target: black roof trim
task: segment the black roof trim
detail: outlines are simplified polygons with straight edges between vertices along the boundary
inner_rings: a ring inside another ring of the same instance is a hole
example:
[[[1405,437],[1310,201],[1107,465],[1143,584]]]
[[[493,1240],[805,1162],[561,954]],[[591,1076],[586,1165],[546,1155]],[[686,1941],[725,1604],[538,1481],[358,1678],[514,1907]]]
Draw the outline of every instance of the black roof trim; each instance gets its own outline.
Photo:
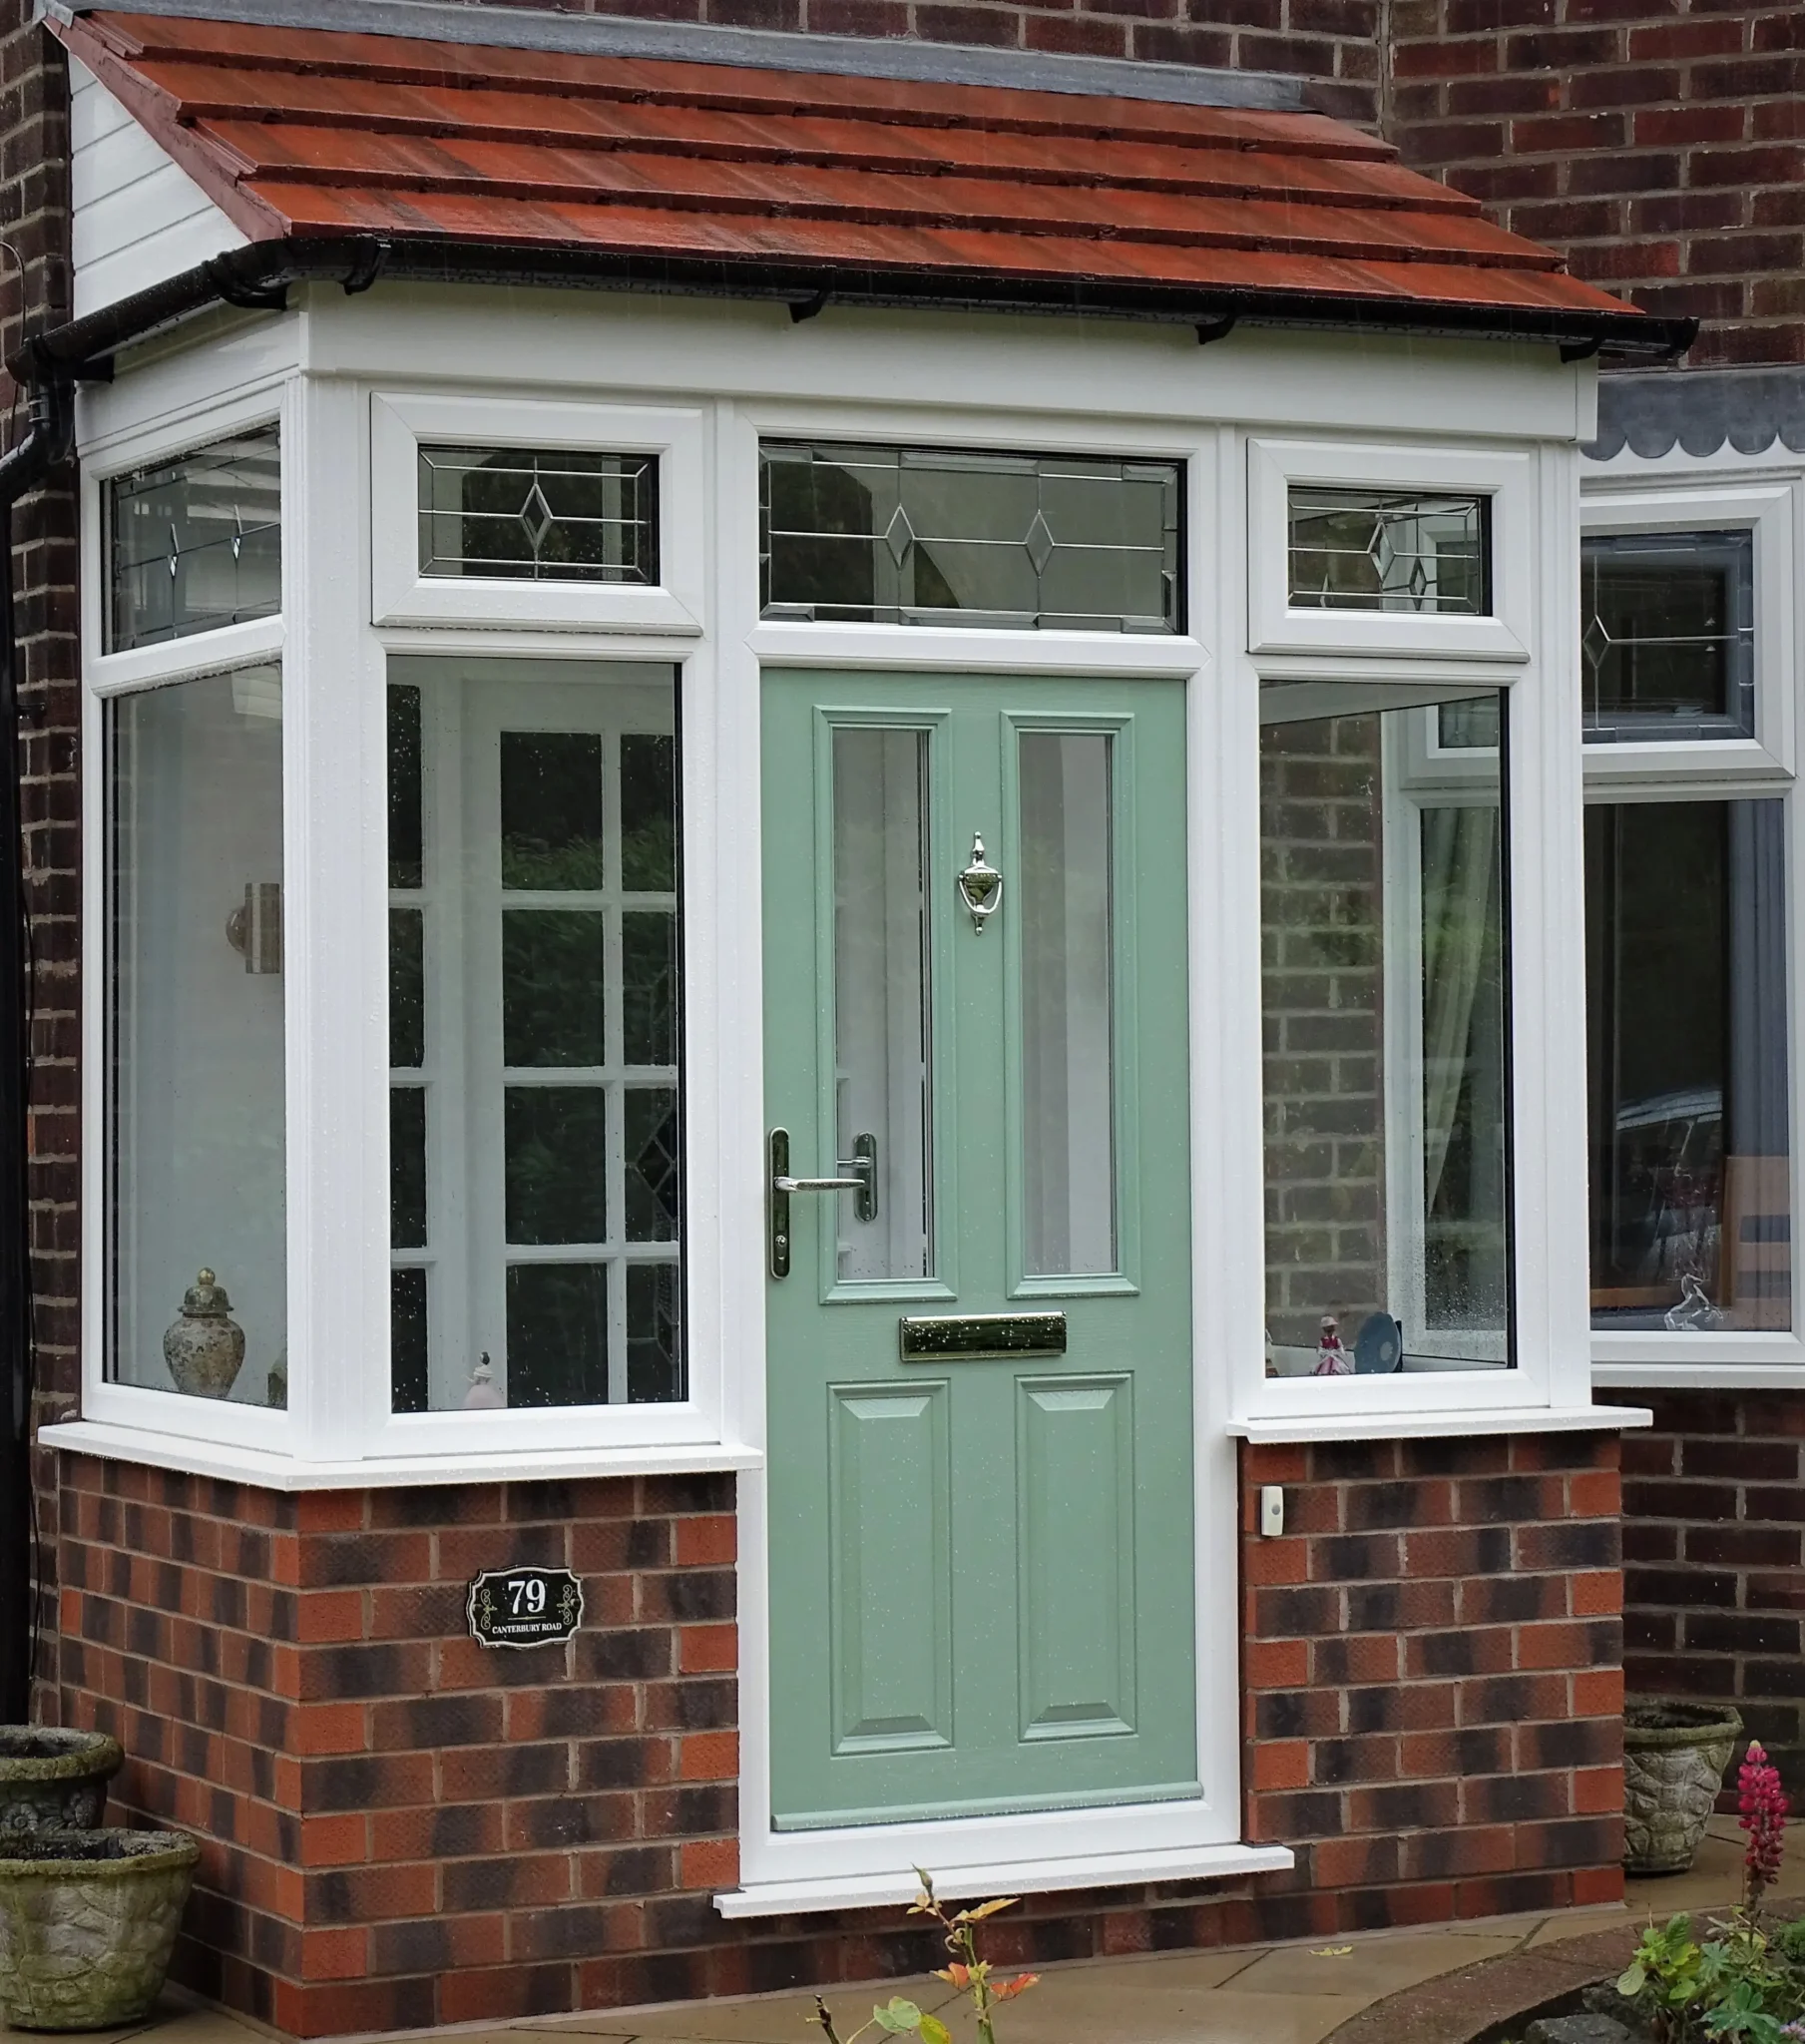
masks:
[[[1312,111],[1308,81],[1279,74],[1214,70],[1173,64],[970,47],[913,40],[822,35],[467,4],[444,0],[114,0],[107,10],[273,27],[381,35],[541,52],[709,63],[735,67],[979,86],[1278,112]],[[36,0],[35,17],[64,21],[99,10],[62,0]]]
[[[1793,453],[1805,454],[1805,366],[1761,368],[1688,370],[1681,373],[1619,373],[1602,378],[1599,385],[1599,431],[1596,439],[1583,450],[1588,459],[1608,461],[1628,446],[1638,457],[1655,460],[1678,446],[1693,457],[1708,457],[1728,444],[1744,456],[1764,453],[1778,445]]]
[[[1642,361],[1669,359],[1692,342],[1697,322],[1659,319],[1629,311],[1493,307],[1297,291],[1191,291],[1156,285],[1078,283],[898,271],[839,269],[745,261],[630,257],[587,249],[552,250],[458,241],[395,241],[359,237],[253,243],[60,327],[29,337],[6,364],[24,385],[95,373],[117,350],[218,302],[279,310],[286,286],[306,281],[338,282],[353,293],[381,280],[529,287],[607,288],[697,296],[774,300],[816,311],[830,304],[1111,317],[1195,325],[1201,338],[1215,337],[1230,314],[1235,322],[1347,332],[1393,333],[1554,342],[1572,357],[1599,351]]]

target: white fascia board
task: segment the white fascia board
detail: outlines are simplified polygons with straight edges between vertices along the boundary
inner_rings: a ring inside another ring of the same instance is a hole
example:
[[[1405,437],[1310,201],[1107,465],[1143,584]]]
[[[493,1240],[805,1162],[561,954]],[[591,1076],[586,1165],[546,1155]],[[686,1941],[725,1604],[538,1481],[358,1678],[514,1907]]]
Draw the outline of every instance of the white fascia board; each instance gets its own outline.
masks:
[[[40,1428],[39,1442],[61,1450],[289,1492],[552,1480],[732,1471],[761,1467],[760,1451],[736,1444],[713,1444],[468,1453],[312,1461],[231,1443],[219,1443],[98,1421],[70,1420]]]
[[[1187,1848],[1095,1854],[1065,1859],[1047,1859],[934,1869],[935,1891],[945,1900],[962,1900],[997,1893],[1043,1893],[1188,1879],[1228,1878],[1261,1872],[1289,1870],[1295,1855],[1287,1846],[1231,1843]],[[736,1919],[912,1904],[921,1886],[911,1874],[852,1877],[841,1876],[754,1883],[714,1895],[714,1907],[726,1919]]]
[[[80,61],[70,57],[73,311],[80,318],[247,244],[247,238]]]
[[[1257,1444],[1275,1444],[1618,1430],[1652,1425],[1653,1414],[1646,1409],[1611,1405],[1587,1405],[1572,1407],[1438,1411],[1413,1413],[1252,1418],[1231,1422],[1229,1433]]]

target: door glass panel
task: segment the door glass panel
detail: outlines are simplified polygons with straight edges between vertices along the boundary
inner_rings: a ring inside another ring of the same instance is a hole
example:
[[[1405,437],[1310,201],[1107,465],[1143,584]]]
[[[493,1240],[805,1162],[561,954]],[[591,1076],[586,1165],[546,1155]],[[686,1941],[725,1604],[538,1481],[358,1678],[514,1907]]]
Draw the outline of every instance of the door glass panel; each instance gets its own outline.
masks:
[[[504,1060],[509,1067],[598,1067],[605,1064],[605,919],[602,911],[513,909],[502,913],[503,967],[502,995]]]
[[[524,890],[600,889],[604,884],[602,741],[588,733],[503,732],[500,776],[503,887]]]
[[[1118,1267],[1115,1171],[1111,821],[1112,739],[1104,733],[1028,732],[1020,738],[1022,1048],[1025,1199],[1025,1269],[1030,1276],[1114,1273]]]
[[[841,726],[834,733],[833,783],[835,1074],[837,1159],[850,1160],[861,1137],[875,1143],[877,1208],[871,1220],[858,1220],[853,1195],[838,1195],[838,1273],[842,1279],[920,1278],[932,1274],[929,965],[927,898],[927,733],[917,730]]]

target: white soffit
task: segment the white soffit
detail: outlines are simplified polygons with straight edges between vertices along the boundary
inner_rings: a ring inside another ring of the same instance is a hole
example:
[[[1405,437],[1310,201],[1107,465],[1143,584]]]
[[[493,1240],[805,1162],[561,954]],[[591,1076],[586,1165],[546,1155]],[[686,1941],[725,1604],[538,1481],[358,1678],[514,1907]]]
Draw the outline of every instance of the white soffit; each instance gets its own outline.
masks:
[[[72,167],[71,174],[74,314],[78,319],[209,259],[246,245],[246,238],[78,60],[70,58]]]

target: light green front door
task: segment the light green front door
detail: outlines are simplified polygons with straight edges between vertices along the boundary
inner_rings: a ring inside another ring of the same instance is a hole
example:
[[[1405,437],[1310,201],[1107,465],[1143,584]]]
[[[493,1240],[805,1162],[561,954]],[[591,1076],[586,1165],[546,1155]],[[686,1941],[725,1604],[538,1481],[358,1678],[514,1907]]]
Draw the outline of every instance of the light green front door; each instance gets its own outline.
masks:
[[[762,684],[766,1128],[787,1134],[787,1178],[859,1178],[861,1189],[778,1195],[767,1220],[767,1281],[772,1818],[783,1829],[1196,1794],[1188,1145],[1184,691],[1181,684],[767,673]]]

